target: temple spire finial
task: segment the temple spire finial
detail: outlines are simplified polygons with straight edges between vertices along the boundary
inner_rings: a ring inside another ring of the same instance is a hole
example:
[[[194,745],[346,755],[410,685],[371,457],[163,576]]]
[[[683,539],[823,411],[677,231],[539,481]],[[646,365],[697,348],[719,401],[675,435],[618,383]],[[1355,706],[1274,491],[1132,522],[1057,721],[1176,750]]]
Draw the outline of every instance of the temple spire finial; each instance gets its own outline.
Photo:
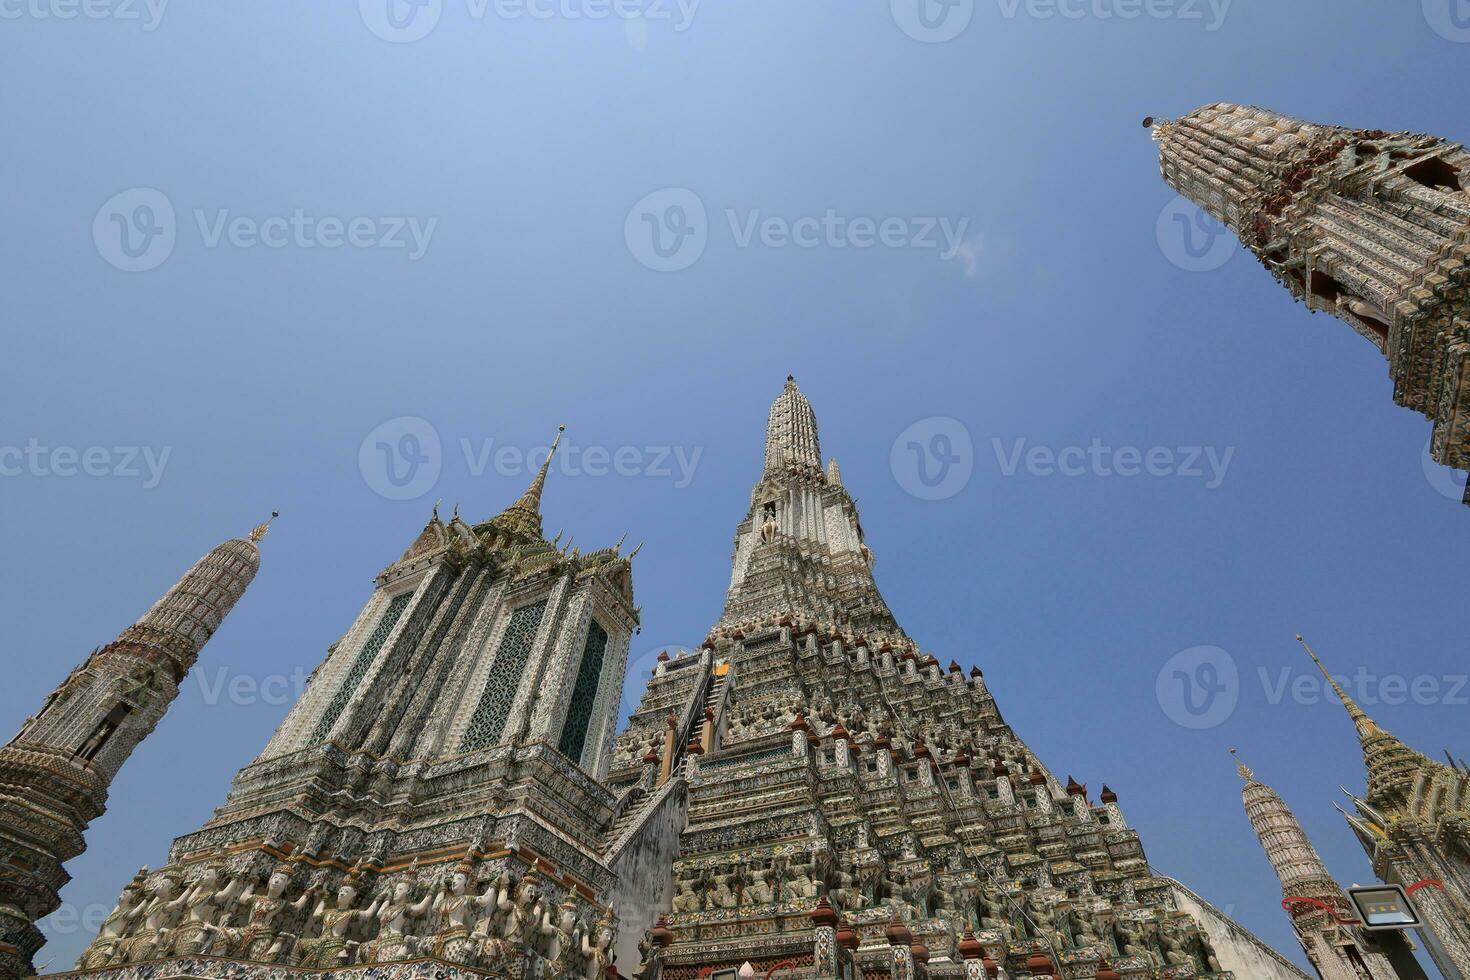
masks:
[[[1232,747],[1228,750],[1237,763],[1237,771],[1241,778],[1248,782],[1254,780],[1254,772],[1239,759],[1238,753],[1236,748]]]
[[[567,427],[563,424],[558,427],[558,432],[549,449],[547,456],[526,491],[512,504],[490,522],[532,539],[540,539],[542,535],[541,524],[541,498],[551,462],[554,457],[562,435]]]
[[[268,532],[272,523],[279,515],[279,511],[273,511],[269,519],[263,523],[253,528],[248,537],[251,542],[258,543]]]
[[[1301,634],[1297,633],[1296,637],[1330,685],[1354,722],[1362,733],[1367,734],[1369,729],[1376,732],[1377,726],[1346,692],[1328,670],[1320,659]]]

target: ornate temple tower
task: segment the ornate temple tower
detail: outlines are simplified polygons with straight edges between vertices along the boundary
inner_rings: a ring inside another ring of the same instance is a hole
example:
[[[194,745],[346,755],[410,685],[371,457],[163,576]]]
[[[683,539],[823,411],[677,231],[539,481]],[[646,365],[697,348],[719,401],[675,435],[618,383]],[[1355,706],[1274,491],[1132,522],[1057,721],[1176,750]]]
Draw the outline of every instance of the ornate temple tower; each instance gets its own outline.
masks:
[[[1229,227],[1293,296],[1344,321],[1387,357],[1396,403],[1419,411],[1433,421],[1432,458],[1447,466],[1470,470],[1470,159],[1463,147],[1432,136],[1315,125],[1253,107],[1218,102],[1172,122],[1147,121],[1160,145],[1160,168],[1169,185]]]
[[[1272,788],[1256,780],[1253,772],[1241,762],[1237,769],[1245,784],[1242,795],[1246,813],[1280,881],[1289,916],[1304,950],[1323,980],[1395,980],[1399,976],[1366,933],[1348,924],[1355,920],[1351,904],[1328,870],[1289,807]]]
[[[387,965],[434,958],[436,976],[603,976],[611,956],[619,882],[639,880],[619,863],[635,833],[623,834],[624,850],[602,848],[618,819],[621,800],[597,778],[608,768],[629,642],[640,618],[632,600],[631,556],[614,547],[582,554],[542,535],[541,499],[551,461],[549,454],[525,493],[497,516],[472,525],[455,513],[446,524],[436,510],[413,544],[377,577],[374,591],[349,631],[330,647],[305,690],[258,758],[238,772],[228,798],[201,830],[175,840],[165,866],[132,882],[78,967],[90,972],[150,961],[151,976],[244,977],[338,970],[393,976]]]
[[[344,979],[618,980],[618,968],[646,980],[734,980],[786,968],[813,980],[986,980],[991,977],[1303,980],[1305,976],[1201,899],[1151,870],[1114,792],[1056,777],[1005,723],[978,669],[944,668],[902,632],[877,589],[856,508],[833,463],[823,469],[813,410],[790,378],[771,411],[763,472],[736,535],[734,570],[722,617],[698,652],[661,656],[628,729],[613,737],[630,635],[638,626],[628,557],[615,547],[583,555],[543,538],[540,505],[549,459],[523,496],[498,516],[474,525],[434,515],[406,553],[384,571],[356,624],[336,643],[259,758],[241,770],[225,803],[204,827],[175,841],[163,869],[139,873],[78,965],[85,980],[312,980],[328,972]],[[1244,951],[1238,975],[1222,958]]]
[[[177,695],[183,678],[259,570],[258,540],[266,533],[269,521],[244,538],[226,541],[201,558],[140,620],[77,667],[11,741],[0,748],[0,980],[32,975],[31,959],[45,940],[33,923],[58,908],[58,891],[70,879],[62,865],[85,850],[84,833],[89,823],[103,812],[110,783],[141,741],[153,730]]]
[[[736,533],[733,574],[722,617],[698,652],[661,660],[629,728],[619,736],[608,780],[615,790],[687,798],[673,875],[645,904],[659,916],[641,949],[643,980],[727,980],[785,969],[818,978],[1142,977],[1231,977],[1199,919],[1181,910],[1177,884],[1154,873],[1111,788],[1094,795],[1083,784],[1055,775],[1006,723],[980,671],[928,655],[899,627],[877,588],[856,507],[832,462],[824,471],[812,407],[790,378],[769,413],[763,472]],[[1303,976],[1252,938],[1243,938],[1259,952],[1245,976],[1258,980]]]
[[[1380,879],[1412,889],[1413,901],[1430,928],[1423,933],[1430,955],[1446,978],[1470,977],[1470,773],[1460,767],[1434,761],[1383,730],[1350,697],[1304,640],[1298,636],[1346,709],[1356,729],[1364,757],[1368,785],[1363,798],[1352,797],[1357,813],[1346,816]]]
[[[764,471],[752,492],[749,513],[737,529],[732,576],[721,625],[785,616],[814,621],[842,622],[847,629],[879,631],[900,641],[904,637],[878,590],[872,574],[873,555],[864,543],[856,506],[841,482],[835,458],[823,471],[815,415],[809,402],[789,375],[784,390],[772,405],[768,419]]]

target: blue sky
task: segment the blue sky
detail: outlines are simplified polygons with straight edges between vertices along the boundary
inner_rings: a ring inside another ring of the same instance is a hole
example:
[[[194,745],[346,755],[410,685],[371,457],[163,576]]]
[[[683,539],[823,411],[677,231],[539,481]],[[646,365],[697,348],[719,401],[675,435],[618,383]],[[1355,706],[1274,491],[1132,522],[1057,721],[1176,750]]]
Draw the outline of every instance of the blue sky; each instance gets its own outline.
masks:
[[[906,629],[939,658],[982,665],[1007,718],[1058,773],[1116,789],[1156,868],[1181,878],[1288,954],[1296,954],[1276,884],[1241,811],[1231,744],[1288,798],[1344,884],[1372,875],[1331,802],[1363,779],[1351,726],[1311,683],[1293,633],[1304,632],[1384,725],[1427,752],[1465,754],[1464,512],[1445,472],[1422,463],[1429,423],[1394,404],[1383,358],[1342,324],[1299,307],[1245,254],[1183,229],[1140,119],[1223,100],[1261,104],[1317,121],[1470,136],[1459,88],[1470,40],[1463,0],[1179,2],[1140,6],[980,0],[925,23],[900,1],[698,3],[562,0],[553,8],[448,0],[392,22],[373,4],[139,4],[102,0],[70,20],[64,0],[2,5],[5,218],[0,255],[6,310],[0,422],[0,456],[0,606],[10,630],[0,716],[16,726],[87,652],[125,627],[204,550],[280,509],[260,574],[165,720],[121,774],[63,896],[72,910],[108,909],[130,874],[205,820],[287,710],[288,693],[352,621],[378,572],[412,541],[438,496],[476,518],[504,507],[529,477],[512,455],[546,445],[560,422],[582,465],[552,474],[545,519],[587,547],[646,540],[634,577],[643,618],[629,703],[658,648],[698,643],[721,609],[733,533],[759,470],[765,411],[790,371],[817,407],[823,442],[858,499],[881,586]],[[1214,718],[1188,714],[1174,672],[1225,685],[1237,678]],[[379,440],[431,461],[401,490],[374,461]],[[70,965],[87,937],[60,920],[37,964]]]

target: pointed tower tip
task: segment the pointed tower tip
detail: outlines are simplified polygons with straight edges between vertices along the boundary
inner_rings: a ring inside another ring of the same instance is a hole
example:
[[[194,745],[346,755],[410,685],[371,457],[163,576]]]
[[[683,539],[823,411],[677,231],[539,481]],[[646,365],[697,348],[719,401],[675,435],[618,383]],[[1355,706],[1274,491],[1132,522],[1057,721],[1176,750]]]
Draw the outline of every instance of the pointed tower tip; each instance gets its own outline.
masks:
[[[273,511],[269,519],[265,522],[253,528],[249,535],[249,540],[254,543],[258,543],[268,532],[273,522],[279,515],[279,511]]]
[[[1376,727],[1369,717],[1354,701],[1341,686],[1328,670],[1325,665],[1299,632],[1295,637],[1309,655],[1346,709],[1349,715],[1361,730],[1365,725]]]
[[[527,489],[516,501],[490,522],[501,526],[531,539],[540,539],[542,535],[541,522],[541,498],[549,469],[566,426],[558,425],[558,432],[550,447],[547,455]]]
[[[1238,775],[1244,780],[1248,782],[1254,780],[1254,772],[1239,759],[1238,753],[1236,748],[1232,747],[1228,750],[1236,762]]]

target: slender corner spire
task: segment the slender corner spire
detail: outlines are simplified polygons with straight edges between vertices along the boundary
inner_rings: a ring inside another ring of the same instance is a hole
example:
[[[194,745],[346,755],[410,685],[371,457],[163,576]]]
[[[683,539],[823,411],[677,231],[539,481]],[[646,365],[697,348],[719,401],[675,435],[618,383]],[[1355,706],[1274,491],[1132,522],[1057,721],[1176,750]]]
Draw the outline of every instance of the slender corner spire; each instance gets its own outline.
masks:
[[[566,425],[558,426],[558,432],[551,445],[546,458],[543,462],[531,484],[514,506],[519,506],[530,510],[539,516],[542,493],[551,462],[554,457]]]
[[[512,504],[490,522],[504,529],[533,540],[542,538],[541,513],[541,498],[549,469],[566,427],[563,423],[558,428],[558,433],[551,445],[547,456],[526,491]]]
[[[1385,731],[1355,703],[1330,674],[1310,646],[1298,635],[1300,641],[1329,682],[1354,722],[1363,753],[1367,779],[1367,799],[1377,807],[1385,810],[1406,804],[1412,798],[1414,781],[1420,772],[1428,772],[1444,766],[1429,759]]]
[[[269,519],[263,523],[254,527],[248,536],[250,541],[258,544],[263,537],[267,534],[274,520],[279,517],[279,511],[273,511]]]
[[[1328,670],[1301,634],[1297,633],[1296,637],[1330,685],[1354,722],[1362,736],[1376,734],[1380,729],[1346,692]]]

